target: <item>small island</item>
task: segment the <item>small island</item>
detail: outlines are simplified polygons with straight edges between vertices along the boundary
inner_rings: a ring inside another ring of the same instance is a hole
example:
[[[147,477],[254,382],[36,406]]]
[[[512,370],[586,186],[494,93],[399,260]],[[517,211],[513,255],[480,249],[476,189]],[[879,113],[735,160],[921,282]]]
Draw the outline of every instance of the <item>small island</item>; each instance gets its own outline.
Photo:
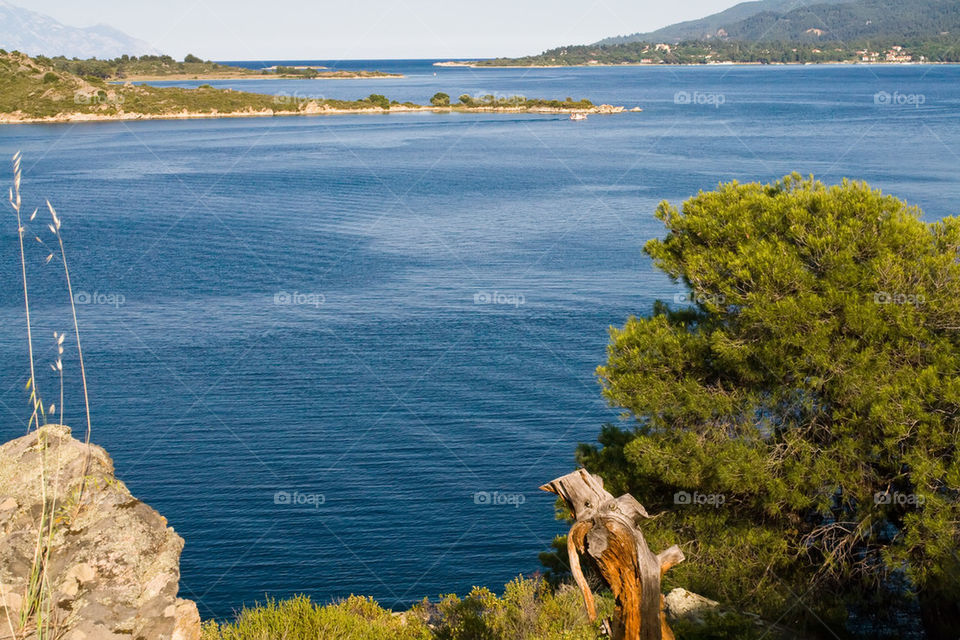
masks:
[[[379,114],[421,111],[444,112],[476,112],[610,114],[623,112],[625,108],[608,105],[595,105],[589,100],[567,98],[563,100],[533,99],[520,96],[506,97],[461,95],[456,103],[445,93],[436,93],[426,105],[392,100],[379,93],[355,100],[334,100],[295,95],[271,95],[215,88],[206,83],[196,88],[155,87],[148,84],[116,83],[97,76],[80,76],[50,64],[47,59],[33,58],[21,53],[0,51],[0,124],[114,120],[169,119],[373,113]]]

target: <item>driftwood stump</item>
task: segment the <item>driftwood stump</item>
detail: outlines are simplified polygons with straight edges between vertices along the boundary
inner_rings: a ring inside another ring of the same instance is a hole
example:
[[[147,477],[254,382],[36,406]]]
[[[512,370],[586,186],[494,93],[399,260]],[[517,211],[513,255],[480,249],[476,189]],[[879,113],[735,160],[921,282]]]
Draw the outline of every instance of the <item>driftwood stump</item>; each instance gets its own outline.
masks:
[[[583,594],[589,618],[595,622],[597,617],[594,598],[581,568],[580,555],[586,552],[595,562],[601,575],[610,587],[616,599],[616,611],[612,621],[604,621],[604,625],[613,640],[674,640],[674,635],[667,624],[664,612],[664,598],[661,592],[661,578],[668,569],[684,560],[683,552],[675,545],[659,554],[654,554],[647,545],[639,526],[642,520],[650,518],[643,506],[629,494],[615,498],[603,488],[603,479],[581,469],[544,484],[540,489],[557,494],[566,502],[576,520],[568,535],[567,546],[572,574]]]

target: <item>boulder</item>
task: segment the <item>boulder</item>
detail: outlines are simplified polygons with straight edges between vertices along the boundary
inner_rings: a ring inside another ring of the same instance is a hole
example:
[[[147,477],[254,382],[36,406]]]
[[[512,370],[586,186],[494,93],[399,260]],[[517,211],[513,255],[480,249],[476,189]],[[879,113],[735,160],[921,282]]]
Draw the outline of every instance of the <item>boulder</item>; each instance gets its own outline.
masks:
[[[718,602],[681,588],[674,588],[665,597],[665,612],[669,620],[674,621],[684,620],[697,624],[702,624],[706,616],[712,612],[719,612],[720,606]]]
[[[184,542],[160,514],[131,495],[125,485],[115,477],[112,461],[103,448],[74,440],[67,426],[48,425],[0,446],[0,640],[31,640],[37,637],[36,619],[42,619],[47,630],[41,635],[71,640],[200,640],[200,619],[194,602],[178,598],[179,558]],[[39,596],[30,594],[32,569],[39,564],[43,578]],[[20,622],[26,609],[26,625]]]

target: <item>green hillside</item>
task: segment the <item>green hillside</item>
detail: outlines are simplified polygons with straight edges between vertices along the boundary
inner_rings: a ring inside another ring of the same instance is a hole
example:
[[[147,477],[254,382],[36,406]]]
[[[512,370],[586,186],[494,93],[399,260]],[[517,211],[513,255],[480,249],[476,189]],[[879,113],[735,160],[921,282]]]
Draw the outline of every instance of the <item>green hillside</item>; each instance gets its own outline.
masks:
[[[283,95],[271,95],[243,92],[203,85],[195,89],[110,83],[96,76],[81,77],[20,53],[0,50],[0,122],[14,122],[47,119],[68,119],[178,117],[317,114],[353,111],[397,111],[421,109],[469,111],[515,111],[548,112],[580,111],[598,113],[618,112],[608,105],[595,106],[588,100],[549,100],[523,97],[461,96],[458,102],[451,104],[448,94],[437,93],[429,106],[394,101],[378,94],[352,101],[336,100]]]
[[[754,42],[814,42],[819,41],[842,42],[861,41],[869,39],[898,40],[913,42],[936,39],[948,35],[960,36],[960,3],[955,0],[912,0],[908,2],[885,0],[859,0],[848,4],[820,4],[796,9],[785,13],[765,12],[724,27],[727,39]]]
[[[960,62],[960,3],[956,0],[862,0],[829,2],[783,11],[797,3],[784,0],[765,0],[761,2],[744,3],[704,19],[671,26],[656,32],[607,39],[592,45],[576,45],[553,48],[538,55],[482,61],[477,66],[557,66],[603,64],[700,64],[726,62],[749,63],[903,62]],[[724,23],[728,19],[748,14],[747,18]]]
[[[743,2],[718,13],[699,19],[682,22],[648,33],[638,33],[604,39],[594,44],[601,45],[626,44],[633,42],[656,42],[671,43],[698,40],[715,37],[720,29],[732,24],[766,12],[781,13],[788,12],[797,6],[796,0],[753,0],[748,2]],[[851,2],[854,0],[834,0],[833,3]]]

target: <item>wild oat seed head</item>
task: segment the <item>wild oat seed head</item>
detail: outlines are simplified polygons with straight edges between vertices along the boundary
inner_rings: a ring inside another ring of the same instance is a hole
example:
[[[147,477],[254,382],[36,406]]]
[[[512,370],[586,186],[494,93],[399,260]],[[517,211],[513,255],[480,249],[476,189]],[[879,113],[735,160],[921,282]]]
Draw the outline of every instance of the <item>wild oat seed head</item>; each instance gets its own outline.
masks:
[[[47,199],[46,203],[50,212],[55,225],[57,230],[59,230],[61,226],[60,220],[58,217],[54,208]]]

